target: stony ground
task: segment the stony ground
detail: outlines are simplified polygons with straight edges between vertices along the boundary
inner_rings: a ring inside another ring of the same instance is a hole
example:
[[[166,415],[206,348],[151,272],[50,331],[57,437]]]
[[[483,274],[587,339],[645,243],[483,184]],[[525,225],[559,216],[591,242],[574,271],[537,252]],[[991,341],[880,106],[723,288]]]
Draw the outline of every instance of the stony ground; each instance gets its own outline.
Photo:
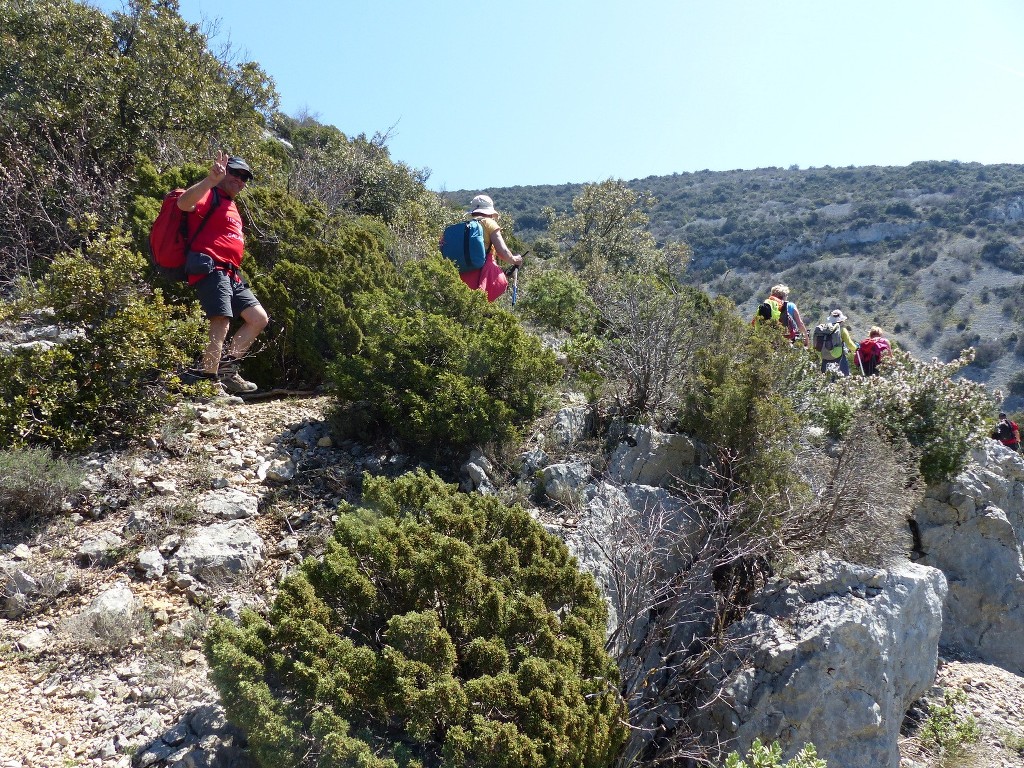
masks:
[[[962,753],[951,755],[946,762],[938,763],[923,748],[915,736],[906,736],[901,745],[904,767],[941,765],[945,768],[1024,768],[1024,677],[1012,674],[998,667],[977,662],[962,654],[947,652],[947,656],[941,658],[935,686],[948,689],[960,689],[966,693],[966,702],[959,715],[974,717],[981,731],[981,739],[978,743],[965,745]],[[941,692],[937,688],[928,697],[942,702]]]
[[[201,646],[202,633],[215,614],[234,612],[240,603],[266,604],[282,574],[317,546],[329,532],[331,515],[339,499],[351,497],[361,471],[401,471],[407,460],[389,448],[345,445],[327,460],[299,462],[294,480],[282,484],[267,477],[268,464],[332,449],[330,437],[320,438],[320,449],[301,448],[297,439],[305,426],[323,424],[329,402],[323,398],[297,398],[240,404],[211,403],[197,407],[198,420],[174,419],[134,451],[90,457],[90,489],[66,514],[0,535],[0,556],[35,576],[42,588],[20,618],[0,620],[0,768],[151,767],[173,765],[205,738],[231,744],[231,733],[217,707]],[[260,514],[252,521],[267,544],[268,555],[259,571],[229,590],[194,591],[162,578],[145,578],[138,567],[140,551],[206,522],[196,508],[195,498],[208,489],[224,485],[261,497]],[[999,768],[1024,766],[1024,678],[967,659],[947,657],[940,666],[937,684],[966,690],[970,710],[982,726],[983,740],[949,765]],[[143,608],[129,625],[110,627],[102,637],[77,632],[74,618],[100,594],[119,583],[129,586]],[[938,766],[911,734],[902,743],[905,768]],[[83,546],[107,533],[118,534],[124,541],[95,562],[82,558]],[[146,526],[131,525],[143,508],[151,514]],[[161,750],[144,751],[156,739]]]
[[[223,722],[202,706],[216,701],[202,653],[201,635],[212,615],[229,605],[228,594],[191,594],[164,579],[143,579],[136,566],[139,551],[203,521],[196,511],[194,497],[204,489],[224,484],[277,502],[272,513],[260,515],[254,523],[272,553],[259,572],[232,590],[232,597],[252,604],[267,600],[283,570],[302,557],[289,542],[297,527],[308,534],[318,522],[326,529],[335,498],[301,490],[324,476],[299,478],[292,493],[260,476],[269,462],[287,456],[292,428],[319,421],[326,411],[326,399],[309,398],[226,405],[215,403],[198,406],[199,422],[174,421],[133,452],[91,457],[90,481],[93,489],[67,514],[0,537],[0,551],[41,583],[44,593],[33,598],[27,613],[14,621],[0,618],[0,767],[129,766],[131,756],[153,740],[196,716],[213,718],[207,733],[223,732]],[[128,584],[143,608],[130,626],[110,627],[106,639],[76,633],[74,618],[101,593],[118,583]],[[118,533],[125,542],[97,563],[84,562],[79,554],[82,545],[106,533]],[[130,519],[142,508],[157,512],[156,521],[146,529],[127,536]],[[31,637],[44,639],[22,651],[19,644]],[[346,468],[340,467],[337,486],[344,485]]]

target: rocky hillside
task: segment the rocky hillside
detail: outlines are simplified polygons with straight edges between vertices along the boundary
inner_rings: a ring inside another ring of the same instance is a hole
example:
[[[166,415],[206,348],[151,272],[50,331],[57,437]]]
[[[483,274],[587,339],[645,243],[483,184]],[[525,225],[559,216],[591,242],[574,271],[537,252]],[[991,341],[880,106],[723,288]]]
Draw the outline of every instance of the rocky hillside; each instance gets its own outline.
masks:
[[[361,473],[396,474],[408,468],[409,460],[391,448],[338,440],[326,418],[327,399],[313,398],[237,404],[221,402],[186,405],[137,449],[89,456],[89,474],[80,496],[57,519],[37,520],[4,535],[0,566],[4,584],[0,641],[6,660],[0,673],[0,703],[7,714],[0,763],[3,768],[70,766],[246,766],[245,737],[225,721],[201,651],[201,636],[212,615],[236,616],[242,606],[266,608],[281,577],[303,557],[320,553],[338,500],[358,496]],[[897,764],[838,759],[844,752],[871,755],[902,752],[902,766],[932,765],[911,720],[900,737],[898,721],[907,705],[920,717],[926,700],[941,701],[942,686],[966,690],[969,708],[981,725],[982,741],[971,750],[975,766],[1022,766],[1024,676],[990,664],[1020,630],[1019,607],[1007,612],[998,644],[970,640],[968,594],[982,569],[962,567],[948,589],[956,599],[956,623],[943,625],[937,600],[947,591],[941,571],[918,564],[902,576],[825,561],[769,586],[746,621],[751,626],[779,621],[786,629],[753,654],[758,677],[737,678],[729,708],[712,710],[721,737],[756,730],[786,739],[805,735],[785,725],[799,710],[807,728],[824,716],[831,727],[812,736],[832,766]],[[509,494],[517,477],[540,471],[548,501],[533,508],[536,517],[565,540],[606,589],[616,625],[615,607],[624,605],[597,541],[623,510],[657,510],[685,521],[685,505],[667,489],[673,475],[700,458],[691,441],[642,429],[606,457],[595,451],[586,404],[570,396],[562,408],[507,467],[477,452],[462,468],[462,484],[479,492]],[[942,530],[978,528],[967,550],[989,563],[996,548],[1015,547],[997,521],[1020,529],[1022,461],[997,448],[953,487],[930,497],[922,542],[941,559]],[[884,718],[853,728],[845,709],[858,706],[850,696],[878,700]],[[555,498],[587,498],[583,506],[554,503]],[[886,635],[903,644],[905,654],[896,653]],[[940,630],[949,645],[935,646]]]
[[[748,315],[775,282],[787,282],[807,324],[818,323],[831,308],[841,307],[850,318],[854,335],[861,339],[872,325],[880,325],[898,343],[920,358],[952,359],[962,348],[974,345],[980,354],[966,375],[1009,394],[1008,408],[1024,407],[1024,376],[1019,376],[1024,353],[1024,316],[1016,299],[1024,282],[1024,166],[924,161],[903,167],[768,169],[673,174],[629,181],[630,188],[655,196],[648,227],[659,241],[679,240],[692,246],[691,278],[712,293],[728,295]],[[545,207],[566,211],[583,184],[490,189],[500,208],[515,216],[518,235],[528,240],[546,235]],[[451,192],[450,199],[464,205],[474,192]]]

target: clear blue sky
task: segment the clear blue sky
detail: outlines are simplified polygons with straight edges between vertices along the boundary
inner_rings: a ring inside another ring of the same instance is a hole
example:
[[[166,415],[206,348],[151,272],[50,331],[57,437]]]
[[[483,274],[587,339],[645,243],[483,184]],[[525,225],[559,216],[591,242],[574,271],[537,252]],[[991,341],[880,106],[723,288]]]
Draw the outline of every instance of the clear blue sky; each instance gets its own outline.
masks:
[[[220,19],[220,42],[231,41],[246,58],[257,61],[276,82],[286,114],[305,111],[351,135],[391,131],[391,157],[431,172],[429,187],[439,190],[627,179],[705,169],[722,170],[780,166],[904,165],[921,159],[1024,163],[1024,3],[1019,0],[680,0],[513,0],[491,3],[408,0],[180,0],[182,16],[192,21]],[[100,8],[121,8],[120,0],[101,0]]]

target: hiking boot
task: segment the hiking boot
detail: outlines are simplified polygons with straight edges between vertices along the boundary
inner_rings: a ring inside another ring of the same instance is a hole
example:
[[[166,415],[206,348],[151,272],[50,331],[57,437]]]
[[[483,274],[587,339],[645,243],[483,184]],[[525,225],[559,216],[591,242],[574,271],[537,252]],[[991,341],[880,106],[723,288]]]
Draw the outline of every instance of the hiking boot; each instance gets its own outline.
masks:
[[[231,405],[239,405],[244,404],[245,401],[240,397],[235,394],[230,393],[222,384],[218,383],[216,386],[215,393],[213,400],[218,404]]]
[[[208,403],[220,405],[239,405],[244,404],[244,400],[236,395],[228,392],[218,381],[214,380],[211,389],[210,394],[197,394],[196,398],[199,403]]]
[[[246,380],[239,374],[240,364],[239,359],[226,355],[222,357],[219,366],[219,379],[224,386],[229,392],[238,393],[246,393],[256,391],[259,387],[254,383]]]
[[[230,369],[220,373],[219,378],[220,384],[227,392],[236,394],[253,392],[258,389],[258,385],[252,382],[246,380],[235,370]]]

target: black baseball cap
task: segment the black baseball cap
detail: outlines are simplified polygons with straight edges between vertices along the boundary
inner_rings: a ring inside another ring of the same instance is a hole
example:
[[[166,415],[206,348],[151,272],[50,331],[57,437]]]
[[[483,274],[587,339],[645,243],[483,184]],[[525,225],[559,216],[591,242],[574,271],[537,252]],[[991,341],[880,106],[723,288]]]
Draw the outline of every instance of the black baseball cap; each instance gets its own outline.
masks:
[[[254,176],[254,175],[246,161],[240,157],[236,156],[230,156],[225,167],[229,170],[243,171],[248,175],[248,179],[251,180]]]

